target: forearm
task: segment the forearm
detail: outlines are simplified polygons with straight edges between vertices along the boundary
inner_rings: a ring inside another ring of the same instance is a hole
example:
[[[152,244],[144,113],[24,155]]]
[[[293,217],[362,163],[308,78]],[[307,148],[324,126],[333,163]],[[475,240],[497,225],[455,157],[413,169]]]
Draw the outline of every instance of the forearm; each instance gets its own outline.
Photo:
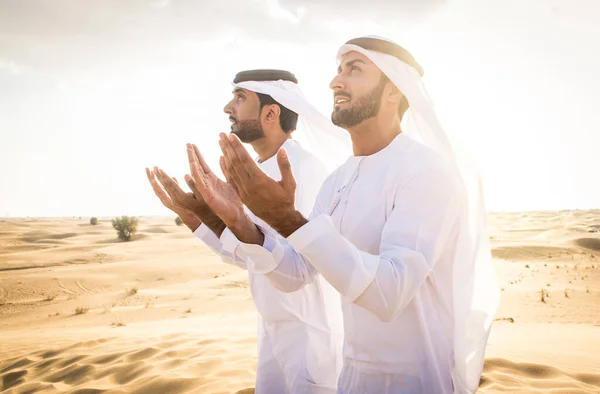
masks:
[[[307,223],[308,221],[299,211],[293,210],[282,212],[282,213],[270,215],[264,219],[267,224],[272,228],[279,234],[285,238],[289,237],[292,234]]]
[[[264,235],[259,229],[256,225],[248,216],[244,215],[242,219],[228,226],[227,226],[239,241],[248,244],[263,245],[264,241]]]
[[[213,232],[217,238],[220,238],[222,234],[226,227],[225,223],[208,207],[204,207],[206,208],[199,209],[192,213],[198,218],[198,220],[202,223]]]
[[[193,232],[197,229],[198,229],[202,222],[197,216],[189,212],[182,210],[174,210],[174,211],[185,225]]]
[[[206,225],[202,225],[194,231],[194,235],[202,241],[216,254],[220,257],[223,262],[233,265],[243,269],[247,270],[247,263],[246,265],[247,256],[239,246],[239,242],[235,238],[230,231],[224,229],[222,236],[218,238]]]
[[[261,246],[254,244],[241,243],[241,248],[251,260],[252,272],[265,275],[274,287],[283,292],[292,292],[300,289],[307,284],[312,282],[318,273],[310,263],[302,256],[295,251],[293,247],[282,238],[275,233],[263,228],[264,240],[264,244]]]
[[[281,261],[275,269],[265,275],[271,284],[280,291],[288,293],[300,290],[306,285],[313,282],[318,273],[310,263],[299,254],[294,251],[292,247],[288,245],[284,256]]]
[[[423,256],[416,252],[405,248],[394,248],[379,256],[361,251],[337,231],[328,216],[319,216],[287,239],[294,247],[325,279],[345,297],[376,315],[383,321],[389,321],[396,317],[412,299],[430,272],[428,265]]]

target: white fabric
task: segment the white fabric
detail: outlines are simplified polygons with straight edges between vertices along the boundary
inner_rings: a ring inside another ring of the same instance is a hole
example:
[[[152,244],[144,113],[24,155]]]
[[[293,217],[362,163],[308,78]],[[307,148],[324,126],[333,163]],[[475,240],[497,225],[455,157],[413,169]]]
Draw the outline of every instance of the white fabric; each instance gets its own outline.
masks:
[[[324,182],[309,222],[287,238],[287,243],[280,246],[284,252],[267,260],[256,245],[241,244],[250,260],[260,254],[254,269],[264,271],[274,285],[284,291],[294,291],[322,276],[342,294],[345,336],[344,349],[344,365],[339,382],[338,393],[419,394],[439,394],[452,393],[451,366],[452,362],[453,310],[452,305],[454,282],[451,274],[454,260],[460,253],[458,238],[464,233],[467,211],[463,189],[457,176],[436,153],[402,133],[386,148],[370,156],[352,158]]]
[[[323,278],[316,278],[301,289],[291,293],[285,293],[274,288],[265,276],[254,272],[253,267],[259,260],[249,259],[239,246],[239,242],[227,228],[219,239],[203,225],[194,233],[227,262],[248,270],[251,292],[259,317],[259,355],[255,393],[260,394],[335,393],[341,365],[341,350],[343,339],[343,329],[339,295]],[[297,184],[296,195],[296,206],[299,211],[309,214],[326,173],[323,163],[293,140],[288,140],[282,146],[287,152]],[[266,174],[277,180],[281,178],[276,156],[258,164]],[[267,233],[275,245],[278,236],[262,221],[247,210],[248,216]],[[277,243],[285,243],[284,239],[278,238]],[[286,380],[281,382],[278,377]]]
[[[325,182],[309,223],[287,238],[287,244],[273,245],[271,254],[255,245],[241,245],[251,260],[260,255],[260,263],[254,266],[255,272],[262,272],[282,291],[292,291],[322,275],[343,295],[345,332],[344,367],[339,384],[339,393],[475,393],[483,366],[486,343],[499,302],[499,293],[488,241],[485,211],[478,172],[459,162],[437,118],[432,104],[416,70],[392,56],[365,50],[355,45],[343,45],[337,56],[355,50],[370,58],[407,97],[410,107],[403,124],[403,133],[383,150],[371,156],[351,158]]]
[[[302,141],[306,148],[323,162],[330,173],[341,165],[352,154],[351,141],[346,131],[332,124],[330,120],[307,101],[297,84],[290,81],[279,80],[277,81],[245,81],[233,85],[241,88],[268,95],[287,108],[299,115],[299,125],[293,135],[296,140]]]
[[[466,163],[465,159],[457,156],[436,115],[435,110],[420,76],[414,68],[390,55],[364,49],[355,45],[343,45],[338,52],[338,58],[350,51],[356,51],[368,57],[399,89],[407,98],[409,105],[404,133],[432,149],[444,158],[460,175],[460,183],[466,188],[468,205],[467,220],[469,224],[461,238],[452,274],[455,283],[453,296],[454,330],[453,346],[455,362],[453,376],[456,393],[473,393],[477,390],[481,373],[483,368],[486,344],[500,300],[500,293],[490,251],[487,224],[487,213],[485,207],[480,177],[476,168]]]

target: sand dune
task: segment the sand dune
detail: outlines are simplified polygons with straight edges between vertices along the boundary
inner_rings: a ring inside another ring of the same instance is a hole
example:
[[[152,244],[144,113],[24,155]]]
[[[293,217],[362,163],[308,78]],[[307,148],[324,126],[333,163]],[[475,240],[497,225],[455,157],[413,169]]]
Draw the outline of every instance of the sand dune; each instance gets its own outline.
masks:
[[[0,393],[252,393],[256,362],[256,319],[245,272],[224,264],[183,227],[177,227],[172,218],[142,218],[138,234],[128,244],[118,241],[108,219],[101,219],[98,226],[88,225],[89,218],[76,219],[0,220]],[[491,237],[502,294],[502,302],[487,349],[487,359],[480,389],[481,393],[599,393],[600,388],[600,234],[587,230],[600,223],[600,211],[497,214],[491,216]]]

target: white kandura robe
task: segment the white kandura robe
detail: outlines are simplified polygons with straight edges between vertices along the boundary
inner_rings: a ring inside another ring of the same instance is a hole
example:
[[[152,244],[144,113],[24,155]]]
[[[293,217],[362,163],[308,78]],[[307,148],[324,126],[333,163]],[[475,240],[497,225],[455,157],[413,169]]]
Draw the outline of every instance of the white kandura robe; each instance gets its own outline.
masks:
[[[255,261],[254,270],[265,274],[274,285],[284,291],[293,291],[322,276],[341,293],[345,335],[343,367],[339,382],[339,394],[439,394],[452,393],[453,335],[453,266],[461,231],[467,223],[465,192],[456,177],[432,150],[400,133],[385,149],[369,156],[352,157],[326,180],[319,194],[309,222],[282,242],[266,233],[265,246],[242,244],[242,249]]]
[[[248,261],[236,237],[227,228],[219,238],[203,224],[194,233],[227,262],[249,271],[249,279],[252,296],[258,312],[258,361],[255,394],[335,394],[342,361],[343,326],[339,295],[333,287],[322,278],[316,278],[298,291],[284,292],[277,290],[264,275],[254,273],[252,261]],[[315,156],[290,139],[281,146],[286,149],[297,184],[296,193],[296,207],[306,215],[310,213],[321,185],[327,174],[324,166]],[[275,156],[259,164],[260,168],[273,179],[282,179]],[[253,221],[268,232],[268,226],[248,210],[246,211]]]

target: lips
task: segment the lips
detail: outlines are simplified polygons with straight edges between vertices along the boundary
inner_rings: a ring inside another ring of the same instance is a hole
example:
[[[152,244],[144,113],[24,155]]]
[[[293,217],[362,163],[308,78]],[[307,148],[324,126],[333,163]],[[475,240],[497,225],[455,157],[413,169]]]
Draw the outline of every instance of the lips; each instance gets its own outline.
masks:
[[[343,104],[349,102],[351,97],[344,95],[339,94],[334,96],[334,104],[337,105]]]
[[[232,124],[232,126],[235,125],[237,125],[238,122],[236,121],[238,120],[232,117],[229,117],[229,119]]]

